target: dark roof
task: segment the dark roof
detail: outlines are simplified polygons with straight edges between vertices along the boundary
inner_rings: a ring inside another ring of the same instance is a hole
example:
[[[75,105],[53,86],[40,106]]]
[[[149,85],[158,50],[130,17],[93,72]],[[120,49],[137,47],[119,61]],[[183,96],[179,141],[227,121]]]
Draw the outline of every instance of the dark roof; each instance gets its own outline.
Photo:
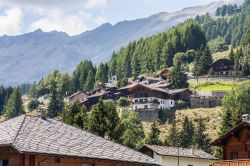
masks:
[[[224,59],[219,59],[214,62],[211,64],[209,65],[211,66],[224,64],[222,65],[233,65],[234,63],[234,62],[228,59],[222,58]]]
[[[84,92],[80,91],[79,91],[75,93],[70,96],[66,97],[69,98],[71,98],[76,96],[82,93],[86,95],[87,97],[88,95],[88,94]]]
[[[125,162],[138,163],[149,165],[157,165],[155,160],[141,153],[110,141],[69,125],[63,123],[52,119],[42,119],[38,117],[34,117],[23,115],[0,123],[0,145],[5,146],[11,146],[19,152],[24,153],[65,156],[92,159],[108,160]]]
[[[166,156],[175,156],[193,158],[202,159],[215,160],[216,158],[212,155],[203,151],[203,150],[194,149],[190,149],[175,147],[160,146],[156,145],[144,145],[146,146],[142,147],[141,151],[143,151],[143,149],[149,149],[153,151],[159,155]]]
[[[222,146],[224,143],[224,139],[225,141],[228,137],[232,136],[232,134],[238,131],[247,126],[250,127],[250,121],[246,120],[248,121],[244,121],[239,124],[235,127],[223,135],[221,136],[217,139],[212,142],[211,145],[216,146]]]
[[[182,89],[171,89],[169,90],[169,94],[175,94],[183,92],[187,90],[191,92],[188,88],[184,88]]]

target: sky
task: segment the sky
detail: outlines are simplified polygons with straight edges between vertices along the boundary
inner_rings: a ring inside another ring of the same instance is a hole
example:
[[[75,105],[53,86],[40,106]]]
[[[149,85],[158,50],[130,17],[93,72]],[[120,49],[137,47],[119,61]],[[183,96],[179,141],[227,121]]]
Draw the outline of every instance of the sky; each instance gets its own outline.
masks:
[[[79,34],[88,30],[91,30],[104,23],[110,22],[108,23],[114,24],[120,21],[128,20],[132,20],[140,18],[144,18],[160,12],[173,12],[188,7],[207,4],[216,0],[0,0],[0,35],[12,35],[10,36],[31,32],[37,29],[41,29],[46,32],[55,30],[65,32],[71,36]]]

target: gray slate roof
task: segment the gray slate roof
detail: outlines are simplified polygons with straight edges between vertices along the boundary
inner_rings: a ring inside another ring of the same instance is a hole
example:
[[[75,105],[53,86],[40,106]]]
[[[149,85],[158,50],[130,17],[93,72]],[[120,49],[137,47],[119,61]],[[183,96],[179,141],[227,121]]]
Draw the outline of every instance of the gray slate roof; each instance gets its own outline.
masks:
[[[153,145],[146,145],[142,148],[146,148],[145,147],[150,149],[156,153],[163,156],[178,156],[178,148],[179,150],[179,156],[182,157],[194,158],[201,159],[216,160],[216,158],[212,155],[207,153],[202,150],[194,149],[190,149],[174,147],[161,146]]]
[[[137,163],[141,163],[147,165],[157,165],[155,160],[141,153],[97,136],[55,120],[51,119],[47,119],[45,120],[38,117],[34,117],[23,115],[22,116],[12,119],[0,123],[0,145],[9,145],[16,149],[22,153],[33,153],[54,155],[58,155],[75,157],[108,160],[130,162]]]

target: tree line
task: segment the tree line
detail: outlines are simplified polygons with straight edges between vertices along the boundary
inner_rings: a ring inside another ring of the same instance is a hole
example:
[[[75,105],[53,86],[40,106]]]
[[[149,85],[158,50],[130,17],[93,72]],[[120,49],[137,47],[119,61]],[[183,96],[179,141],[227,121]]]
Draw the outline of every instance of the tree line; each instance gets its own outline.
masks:
[[[216,16],[227,16],[225,15],[229,16],[234,14],[238,12],[240,11],[238,10],[240,10],[236,4],[232,5],[233,4],[229,4],[227,5],[223,5],[222,7],[218,7],[216,10]]]

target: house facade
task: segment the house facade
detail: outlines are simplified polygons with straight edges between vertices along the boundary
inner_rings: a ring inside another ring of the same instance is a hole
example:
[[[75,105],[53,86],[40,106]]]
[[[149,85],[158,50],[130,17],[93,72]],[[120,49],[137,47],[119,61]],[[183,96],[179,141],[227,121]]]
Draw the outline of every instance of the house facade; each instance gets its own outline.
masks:
[[[173,147],[160,146],[156,145],[144,145],[146,146],[142,147],[140,151],[145,154],[149,156],[154,158],[161,166],[210,166],[210,162],[211,160],[215,160],[216,158],[211,155],[201,150],[193,149],[189,149]]]
[[[148,110],[152,110],[169,109],[175,106],[175,102],[171,97],[167,90],[160,88],[139,83],[135,83],[130,85],[129,85],[120,89],[121,94],[128,97],[129,101],[131,101],[133,110],[143,110],[141,109]]]
[[[228,59],[220,59],[214,62],[210,65],[210,73],[213,75],[217,76],[221,76],[230,75],[230,71],[232,71],[234,66],[234,62]]]
[[[223,150],[223,160],[221,161],[215,162],[214,166],[215,165],[224,164],[224,166],[229,166],[228,164],[236,163],[241,163],[245,164],[249,163],[250,155],[250,116],[248,115],[243,115],[242,120],[242,122],[232,129],[217,139],[211,144],[214,146],[218,146],[222,148]]]
[[[123,146],[94,135],[82,130],[62,123],[56,120],[23,115],[0,123],[0,165],[3,166],[157,166],[158,164],[155,160],[141,153]]]
[[[85,100],[89,95],[87,93],[80,91],[77,92],[70,96],[65,99],[65,100],[68,106],[69,104],[70,106],[74,104],[74,103],[78,101],[81,102]]]

